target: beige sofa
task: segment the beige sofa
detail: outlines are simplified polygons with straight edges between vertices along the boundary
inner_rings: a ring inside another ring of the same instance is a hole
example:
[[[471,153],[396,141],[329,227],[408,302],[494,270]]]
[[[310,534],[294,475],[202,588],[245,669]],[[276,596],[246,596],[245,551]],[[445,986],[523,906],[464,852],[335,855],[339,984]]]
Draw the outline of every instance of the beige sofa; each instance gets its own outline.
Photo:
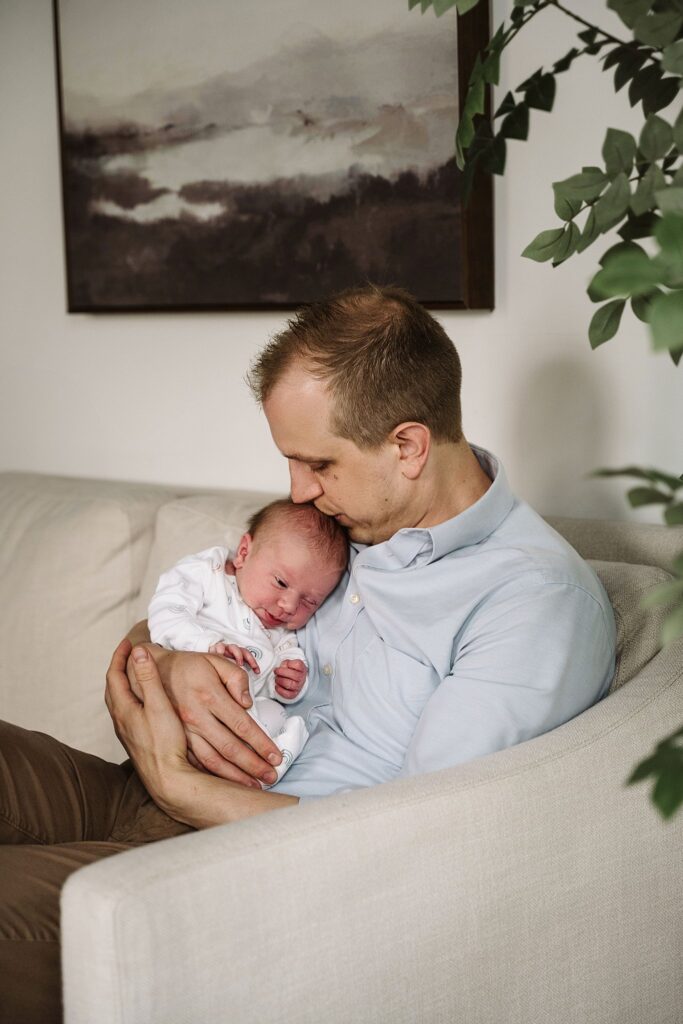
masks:
[[[639,604],[642,594],[667,576],[666,568],[683,543],[683,529],[564,519],[552,522],[596,566],[615,606],[621,651],[615,688],[602,703],[550,734],[458,768],[319,801],[142,848],[78,871],[66,885],[62,902],[64,991],[66,1024],[217,1024],[221,1022],[349,1022],[501,1024],[673,1024],[683,1019],[681,860],[683,815],[665,824],[652,808],[645,786],[624,787],[631,768],[683,719],[683,642],[658,652],[661,610],[644,613]],[[268,496],[238,491],[192,495],[168,488],[10,473],[0,475],[1,562],[0,716],[48,732],[109,758],[123,758],[102,703],[104,675],[111,649],[143,611],[159,572],[184,553],[238,537],[247,515]]]

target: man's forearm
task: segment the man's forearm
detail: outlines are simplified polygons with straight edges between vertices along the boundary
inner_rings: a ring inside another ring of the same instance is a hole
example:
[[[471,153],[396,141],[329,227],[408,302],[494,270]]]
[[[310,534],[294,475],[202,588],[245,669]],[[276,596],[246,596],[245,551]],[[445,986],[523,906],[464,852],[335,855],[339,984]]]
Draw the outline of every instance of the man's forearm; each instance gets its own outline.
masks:
[[[296,797],[248,788],[196,770],[191,769],[174,778],[171,792],[155,798],[157,803],[174,819],[199,829],[236,821],[283,807],[296,805],[299,801]]]

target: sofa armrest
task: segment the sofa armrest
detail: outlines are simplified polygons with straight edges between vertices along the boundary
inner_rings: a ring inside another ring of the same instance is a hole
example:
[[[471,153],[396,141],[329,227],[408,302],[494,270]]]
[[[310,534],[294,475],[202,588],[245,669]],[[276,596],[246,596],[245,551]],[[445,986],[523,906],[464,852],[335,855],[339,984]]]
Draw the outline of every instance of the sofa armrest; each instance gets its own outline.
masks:
[[[81,869],[66,882],[62,904],[65,1024],[141,1024],[252,1022],[384,1021],[399,1024],[460,1021],[476,1024],[540,1021],[661,1022],[675,1019],[683,1001],[679,957],[683,920],[680,883],[681,816],[665,824],[651,806],[644,788],[623,786],[634,764],[683,719],[683,643],[662,652],[629,684],[565,726],[512,749],[452,769],[274,812],[257,818],[150,845]]]

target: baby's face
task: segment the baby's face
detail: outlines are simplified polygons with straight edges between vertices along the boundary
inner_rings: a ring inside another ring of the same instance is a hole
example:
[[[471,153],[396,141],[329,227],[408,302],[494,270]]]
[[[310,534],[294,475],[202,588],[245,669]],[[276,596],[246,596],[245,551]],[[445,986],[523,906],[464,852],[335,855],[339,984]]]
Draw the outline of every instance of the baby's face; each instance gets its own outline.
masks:
[[[307,622],[335,587],[340,579],[343,569],[327,556],[321,555],[305,537],[271,526],[266,528],[253,539],[248,533],[242,537],[233,561],[237,582],[243,599],[266,628],[282,627],[292,630],[300,628]]]

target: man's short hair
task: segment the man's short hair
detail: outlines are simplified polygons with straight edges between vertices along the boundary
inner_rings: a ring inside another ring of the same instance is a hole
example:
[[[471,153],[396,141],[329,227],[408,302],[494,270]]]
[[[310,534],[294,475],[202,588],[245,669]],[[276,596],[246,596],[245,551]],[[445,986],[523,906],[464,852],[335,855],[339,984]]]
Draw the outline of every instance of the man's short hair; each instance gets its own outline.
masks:
[[[349,544],[347,531],[333,518],[322,513],[311,503],[294,503],[289,497],[272,501],[252,515],[247,524],[247,531],[254,539],[265,534],[269,528],[276,527],[303,535],[314,551],[342,569],[347,564]]]
[[[246,378],[257,400],[263,404],[276,384],[294,363],[301,360],[308,371],[326,383],[333,398],[332,428],[336,434],[366,448],[379,447],[398,424],[411,420],[427,425],[436,441],[459,442],[462,438],[460,395],[461,367],[457,351],[439,323],[411,295],[399,288],[369,286],[342,292],[326,301],[300,308],[284,330],[273,337],[256,358]]]

